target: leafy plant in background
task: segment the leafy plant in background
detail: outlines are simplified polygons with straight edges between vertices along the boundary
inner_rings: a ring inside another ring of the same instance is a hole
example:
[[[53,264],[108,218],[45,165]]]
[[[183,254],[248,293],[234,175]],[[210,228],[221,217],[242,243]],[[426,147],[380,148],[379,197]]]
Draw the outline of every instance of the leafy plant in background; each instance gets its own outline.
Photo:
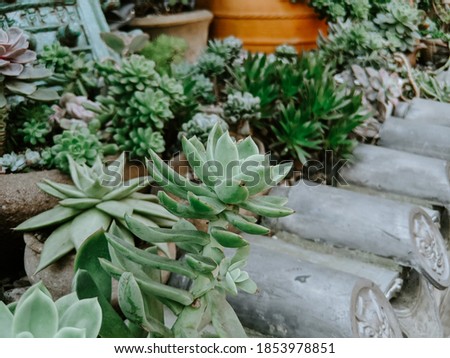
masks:
[[[391,1],[386,6],[386,12],[381,12],[375,17],[373,21],[380,29],[387,40],[392,52],[399,51],[404,52],[409,51],[413,51],[416,46],[420,38],[419,27],[424,18],[424,13],[408,3],[401,1]]]
[[[99,157],[96,157],[92,167],[78,164],[69,155],[70,175],[74,185],[60,184],[47,179],[38,185],[41,190],[50,195],[60,199],[59,205],[26,221],[15,229],[21,231],[34,231],[46,228],[55,228],[45,242],[37,272],[42,270],[74,249],[78,250],[85,240],[100,229],[108,230],[114,219],[129,242],[133,242],[133,237],[125,225],[124,216],[129,215],[143,224],[157,227],[159,223],[164,226],[172,226],[177,219],[157,203],[156,197],[137,193],[138,190],[148,185],[148,181],[143,181],[141,177],[127,182],[123,181],[125,158],[123,154],[118,161],[104,167]]]
[[[28,289],[18,302],[7,306],[0,300],[0,338],[97,338],[99,333],[102,321],[102,310],[96,298],[79,300],[75,293],[65,296],[54,302],[53,301],[49,292],[41,282]]]
[[[345,19],[366,20],[370,17],[371,3],[367,0],[311,0],[309,4],[315,9],[320,16],[334,22],[339,18]]]
[[[206,143],[209,134],[214,126],[218,123],[223,131],[228,130],[228,125],[222,118],[215,114],[197,113],[191,120],[187,122],[182,125],[182,130],[179,134],[179,141],[184,137],[190,138],[196,136],[202,143]]]
[[[280,59],[289,62],[295,62],[298,58],[299,53],[298,52],[296,48],[290,45],[285,44],[277,47],[274,54],[277,59]]]
[[[172,74],[172,66],[182,63],[185,57],[186,52],[188,49],[188,44],[184,39],[163,34],[152,41],[147,43],[140,53],[143,56],[150,60],[154,61],[156,65],[156,70],[161,74]]]
[[[98,77],[95,72],[94,63],[86,58],[84,53],[75,54],[67,47],[63,46],[57,42],[46,46],[39,54],[38,61],[47,68],[52,70],[53,74],[49,81],[50,84],[61,87],[64,92],[69,92],[81,96],[89,97],[93,93],[97,91],[99,87],[98,81]]]
[[[138,55],[133,55],[123,59],[122,63],[109,62],[99,65],[99,73],[104,79],[106,87],[106,95],[97,97],[98,108],[88,108],[97,113],[97,119],[102,126],[107,125],[107,129],[112,135],[114,140],[122,150],[131,152],[134,157],[142,158],[148,155],[148,149],[150,148],[158,152],[164,151],[165,145],[162,134],[167,122],[174,117],[174,113],[178,107],[182,107],[185,100],[183,86],[173,78],[166,76],[160,76],[156,70],[154,62]]]
[[[195,1],[193,0],[125,0],[124,3],[130,3],[135,4],[135,10],[137,16],[144,16],[150,14],[162,14],[173,13],[190,10],[194,9]]]
[[[256,196],[282,180],[291,167],[291,163],[271,167],[266,157],[259,154],[258,148],[251,138],[235,144],[227,132],[223,133],[217,123],[209,135],[206,149],[196,136],[190,139],[183,138],[183,149],[191,167],[201,182],[196,184],[177,174],[155,154],[151,154],[153,162],[149,167],[150,174],[165,191],[177,197],[179,201],[173,199],[161,191],[158,195],[161,202],[172,214],[185,219],[205,219],[209,221],[208,233],[200,231],[183,219],[170,230],[153,228],[127,216],[125,220],[130,230],[141,239],[154,244],[171,241],[186,252],[184,261],[177,261],[160,257],[150,250],[143,250],[130,246],[118,230],[105,235],[114,252],[112,261],[101,259],[101,266],[119,281],[119,304],[124,315],[136,326],[144,328],[150,337],[199,337],[204,326],[211,323],[219,337],[244,337],[245,333],[235,313],[226,300],[226,294],[236,295],[239,289],[253,294],[256,290],[256,285],[244,270],[249,252],[249,246],[242,236],[228,231],[228,226],[232,225],[245,232],[255,234],[267,234],[270,230],[258,224],[250,217],[241,214],[239,209],[243,208],[259,215],[279,217],[291,214],[292,210],[284,207],[286,198]],[[161,269],[182,275],[193,280],[189,291],[163,285],[147,273],[156,269]],[[174,325],[170,328],[164,324],[162,303],[177,316]],[[226,256],[225,248],[237,250],[232,256]],[[230,163],[237,164],[232,173]],[[207,164],[214,162],[215,170]],[[149,300],[158,304],[146,305]],[[225,171],[219,173],[218,166]]]
[[[224,117],[229,124],[236,125],[242,130],[245,127],[249,128],[253,122],[259,120],[261,117],[261,107],[260,105],[261,101],[259,97],[255,97],[250,93],[246,92],[244,93],[236,91],[228,95],[227,100],[224,104],[223,108],[224,110]]]
[[[444,81],[438,80],[435,75],[422,71],[417,70],[413,70],[412,74],[413,74],[414,79],[420,90],[421,97],[435,100],[446,103],[450,103],[450,84]]]

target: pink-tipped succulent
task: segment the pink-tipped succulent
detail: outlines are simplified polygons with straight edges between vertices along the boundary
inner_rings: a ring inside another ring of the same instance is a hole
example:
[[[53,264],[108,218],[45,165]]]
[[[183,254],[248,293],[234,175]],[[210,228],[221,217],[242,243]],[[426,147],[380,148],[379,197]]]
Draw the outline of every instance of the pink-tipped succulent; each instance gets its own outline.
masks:
[[[36,60],[36,53],[33,51],[28,49],[29,43],[24,33],[21,29],[13,27],[5,31],[5,30],[0,29],[0,75],[7,76],[19,76],[23,71],[25,65]]]

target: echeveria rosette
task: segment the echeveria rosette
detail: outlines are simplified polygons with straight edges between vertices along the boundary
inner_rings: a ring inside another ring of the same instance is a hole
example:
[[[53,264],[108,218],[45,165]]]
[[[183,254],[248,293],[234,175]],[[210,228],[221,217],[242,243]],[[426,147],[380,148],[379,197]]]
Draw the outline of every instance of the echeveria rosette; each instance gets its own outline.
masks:
[[[161,133],[157,131],[154,131],[150,128],[139,127],[134,129],[124,128],[118,129],[115,131],[114,138],[115,142],[119,145],[120,150],[130,152],[132,158],[144,158],[148,156],[151,150],[161,154],[165,149],[165,142]]]
[[[22,73],[25,65],[34,62],[36,59],[36,53],[28,49],[29,43],[24,33],[21,29],[13,27],[5,31],[5,30],[0,29],[0,75],[16,77]]]
[[[182,124],[182,130],[177,137],[181,140],[184,137],[189,137],[197,136],[202,143],[206,143],[208,138],[209,134],[216,123],[219,123],[223,131],[228,130],[228,125],[222,118],[215,114],[197,113],[191,120],[187,122]]]
[[[208,232],[198,231],[193,224],[181,219],[171,230],[154,228],[141,223],[129,216],[125,219],[128,229],[141,239],[152,244],[169,241],[174,242],[186,253],[184,260],[161,259],[153,252],[141,250],[130,245],[118,231],[112,229],[106,237],[117,258],[110,261],[101,260],[102,267],[119,281],[119,304],[126,317],[133,323],[145,328],[150,334],[165,337],[200,337],[203,325],[211,322],[219,337],[245,337],[245,332],[233,310],[226,300],[226,293],[236,295],[239,289],[252,294],[256,292],[256,285],[244,270],[249,252],[249,244],[243,237],[228,230],[230,224],[244,232],[252,234],[267,234],[270,230],[258,224],[252,217],[241,214],[240,207],[261,215],[279,217],[291,214],[292,210],[283,206],[288,199],[274,196],[258,196],[263,192],[280,182],[291,168],[291,164],[270,166],[265,155],[260,154],[257,146],[250,137],[237,143],[217,123],[209,134],[206,149],[196,136],[190,139],[183,138],[183,149],[191,168],[201,182],[193,182],[177,173],[155,154],[151,153],[152,162],[148,164],[151,177],[164,189],[157,194],[161,202],[174,216],[187,219],[203,219],[209,222]],[[166,305],[178,317],[170,330],[159,322],[143,308],[145,302],[150,296]],[[165,286],[145,273],[150,269],[163,269],[186,277],[192,280],[189,291]],[[230,168],[228,175],[218,173],[220,168]],[[225,256],[225,248],[236,250],[233,256],[231,250]]]
[[[159,204],[155,196],[137,193],[137,191],[147,186],[148,182],[147,178],[138,178],[125,182],[123,178],[124,174],[125,156],[121,155],[119,159],[106,166],[102,162],[97,156],[92,167],[76,163],[69,155],[68,159],[70,175],[74,185],[57,183],[47,179],[38,184],[39,188],[46,193],[59,199],[59,204],[53,208],[30,219],[18,226],[15,230],[24,231],[34,231],[46,228],[53,228],[54,230],[45,242],[37,272],[40,271],[74,249],[78,250],[85,241],[93,234],[102,229],[107,231],[115,220],[114,226],[119,228],[133,242],[133,237],[124,224],[124,215],[129,215],[140,222],[157,228],[159,224],[169,228],[178,220]]]
[[[242,92],[237,91],[228,95],[226,103],[224,105],[224,116],[229,122],[234,124],[243,121],[248,121],[257,120],[261,118],[261,101],[259,97],[255,97],[250,93],[246,92],[242,93]]]
[[[37,283],[26,291],[17,304],[6,305],[0,301],[0,338],[97,338],[102,324],[102,310],[97,298],[83,299],[80,301],[75,293],[63,297],[54,302],[49,292],[42,283]]]

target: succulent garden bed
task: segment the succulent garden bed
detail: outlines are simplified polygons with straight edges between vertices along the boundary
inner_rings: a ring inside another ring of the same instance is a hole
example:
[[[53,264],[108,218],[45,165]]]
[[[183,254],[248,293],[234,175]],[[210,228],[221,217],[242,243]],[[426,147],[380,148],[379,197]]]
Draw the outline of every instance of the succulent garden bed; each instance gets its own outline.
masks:
[[[17,19],[23,11],[32,9],[51,18],[55,13],[76,16],[81,21],[95,21],[70,1],[57,7],[26,1],[0,7],[8,22],[0,23],[0,297],[0,333],[9,337],[246,337],[245,325],[267,335],[283,337],[302,336],[388,337],[444,335],[446,321],[434,312],[446,312],[449,281],[447,249],[450,193],[450,148],[448,144],[450,93],[449,22],[446,1],[270,1],[264,19],[273,21],[274,6],[299,11],[281,16],[287,24],[302,18],[304,11],[314,18],[304,31],[294,25],[294,33],[305,37],[327,22],[328,32],[318,36],[317,49],[299,53],[295,36],[283,31],[287,39],[271,38],[264,53],[256,52],[247,22],[239,13],[225,14],[219,6],[244,6],[249,19],[261,16],[245,1],[206,1],[199,5],[209,6],[217,15],[215,30],[220,38],[205,42],[205,33],[193,57],[191,43],[171,32],[149,36],[141,23],[143,17],[163,23],[166,15],[182,17],[193,15],[194,1],[174,0],[166,1],[122,1],[102,1],[103,10],[125,27],[112,33],[105,30],[103,17],[91,27],[85,22],[80,30],[68,26],[57,33],[35,32]],[[313,188],[274,189],[268,196],[271,187],[295,184],[301,179]],[[296,245],[291,246],[255,236],[274,234]],[[219,24],[238,19],[243,29],[230,31]],[[294,289],[286,290],[278,282],[278,267]],[[30,327],[26,322],[46,316],[47,327]],[[340,301],[321,299],[326,288],[331,287]],[[426,316],[431,318],[422,334],[415,321]],[[282,310],[268,291],[282,300]],[[418,297],[417,310],[412,305],[414,291]],[[268,35],[254,27],[255,37]],[[127,24],[143,28],[127,32]],[[254,309],[261,313],[257,320],[251,318]],[[99,52],[91,47],[102,40]],[[99,0],[90,5],[99,12]],[[267,267],[271,275],[262,274]]]

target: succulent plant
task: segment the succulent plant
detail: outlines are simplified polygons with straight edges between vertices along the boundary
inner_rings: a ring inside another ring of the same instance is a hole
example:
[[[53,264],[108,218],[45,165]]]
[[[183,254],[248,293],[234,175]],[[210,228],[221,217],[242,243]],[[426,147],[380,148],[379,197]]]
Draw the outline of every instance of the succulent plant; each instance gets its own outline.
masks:
[[[186,96],[191,98],[195,101],[199,101],[202,103],[211,104],[217,101],[214,91],[214,85],[212,81],[204,75],[200,74],[195,74],[187,76],[183,79],[184,88],[184,92]]]
[[[186,99],[183,87],[181,83],[167,75],[160,76],[156,71],[154,62],[138,55],[133,55],[123,59],[122,64],[108,63],[100,65],[99,72],[103,75],[106,86],[106,96],[97,96],[98,108],[91,109],[96,112],[98,121],[104,125],[108,126],[108,130],[122,150],[130,151],[135,156],[142,158],[148,155],[147,149],[151,148],[158,152],[164,151],[164,141],[161,134],[167,122],[175,117],[175,111],[178,107],[183,106]]]
[[[422,71],[414,69],[412,72],[412,74],[416,83],[420,89],[421,97],[435,100],[446,103],[450,103],[450,83],[443,81],[438,80],[435,75]]]
[[[0,29],[0,45],[2,50],[0,56],[0,75],[16,77],[20,75],[24,70],[24,66],[35,61],[36,59],[36,53],[28,49],[29,43],[23,31],[14,27],[6,31]]]
[[[120,227],[123,232],[132,238],[128,230],[122,226],[125,214],[130,215],[140,222],[157,227],[156,221],[161,220],[171,226],[177,219],[158,204],[154,196],[135,193],[139,190],[148,185],[148,180],[141,178],[133,179],[127,182],[123,181],[125,158],[124,154],[117,160],[104,167],[98,155],[95,159],[92,167],[76,163],[69,155],[68,159],[70,175],[74,185],[60,184],[47,179],[38,185],[40,189],[50,195],[60,199],[59,205],[26,221],[18,226],[15,230],[24,231],[34,231],[46,228],[55,228],[45,242],[37,272],[41,270],[59,259],[74,249],[78,250],[88,237],[101,229],[108,230],[113,221],[117,221],[116,226]]]
[[[163,191],[157,193],[161,203],[173,214],[182,218],[201,218],[209,221],[208,232],[199,231],[189,222],[182,220],[170,230],[154,228],[141,223],[129,216],[125,218],[129,230],[142,239],[151,243],[174,241],[186,254],[183,261],[161,258],[153,252],[138,249],[127,243],[119,232],[111,230],[106,237],[115,254],[111,261],[100,259],[102,267],[119,281],[119,304],[124,314],[132,323],[143,328],[153,337],[199,337],[204,326],[211,322],[219,337],[245,337],[245,332],[233,310],[226,300],[226,293],[236,295],[239,289],[252,294],[257,291],[256,285],[244,270],[249,252],[249,244],[241,235],[230,232],[227,228],[232,225],[244,232],[254,234],[267,234],[270,230],[258,224],[251,218],[240,213],[238,209],[243,208],[259,215],[279,217],[291,214],[292,210],[285,207],[286,198],[256,196],[281,181],[290,169],[292,164],[287,164],[271,167],[266,157],[259,154],[258,148],[251,138],[235,143],[227,132],[223,132],[217,123],[209,134],[206,149],[198,138],[183,139],[183,150],[187,157],[189,165],[202,183],[195,183],[178,174],[152,152],[149,167],[150,175],[165,190],[179,199],[175,200]],[[146,273],[156,269],[162,269],[182,275],[193,281],[189,290],[167,287]],[[155,311],[150,312],[144,308],[149,299],[155,299],[165,305],[176,315],[176,321],[170,329],[157,317],[163,312],[161,306],[154,304]],[[231,256],[231,249],[236,251]]]
[[[364,67],[374,65],[378,65],[378,67],[386,67],[386,57],[390,56],[388,52],[388,42],[378,30],[371,22],[357,22],[337,20],[337,23],[329,23],[329,30],[327,36],[319,35],[318,43],[321,55],[326,63],[336,63],[337,67],[342,70],[347,66],[353,64],[358,64]]]
[[[122,129],[118,129],[115,131],[114,138],[120,149],[130,153],[132,158],[146,158],[149,154],[150,150],[160,153],[164,151],[165,147],[165,142],[162,134],[149,128],[137,127],[139,128],[134,128],[129,131],[128,128]]]
[[[100,110],[99,106],[95,103],[82,96],[77,96],[72,93],[65,93],[61,98],[59,104],[52,106],[53,113],[51,114],[49,118],[52,123],[57,125],[61,128],[67,130],[76,127],[87,127],[94,119],[96,115],[94,112],[85,107],[88,107],[98,111]]]
[[[213,76],[219,76],[225,72],[226,66],[226,62],[224,58],[214,53],[204,52],[200,57],[197,62],[196,66],[200,74],[202,74],[208,77]]]
[[[193,9],[195,4],[195,0],[126,0],[127,3],[133,3],[135,6],[136,16],[144,16],[150,14],[164,14],[189,10]]]
[[[299,54],[296,48],[290,45],[284,44],[286,45],[281,45],[276,48],[275,53],[276,58],[279,59],[290,62],[291,61],[295,61],[298,57]]]
[[[76,162],[82,164],[86,164],[90,166],[94,164],[98,155],[103,156],[104,150],[103,145],[95,134],[91,134],[87,128],[76,128],[73,130],[66,130],[61,134],[55,135],[53,139],[55,145],[43,151],[42,156],[44,161],[48,167],[55,167],[65,173],[69,173],[70,166],[69,160],[69,156]]]
[[[207,51],[209,53],[211,53],[223,58],[226,63],[230,64],[240,56],[242,52],[243,48],[243,41],[233,36],[230,36],[222,40],[217,39],[209,41]]]
[[[32,168],[32,167],[41,166],[42,162],[39,152],[33,151],[31,149],[27,149],[24,154],[17,154],[13,152],[12,153],[3,155],[0,159],[0,166],[3,171],[13,172],[19,172],[29,167]]]
[[[181,140],[184,136],[190,138],[196,136],[202,143],[206,143],[209,134],[214,126],[218,123],[223,131],[228,130],[228,125],[222,118],[215,114],[197,113],[191,120],[187,122],[182,125],[182,130],[177,137]]]
[[[58,85],[62,87],[64,91],[87,97],[92,92],[98,89],[99,85],[97,79],[98,77],[95,72],[94,65],[92,61],[87,60],[84,53],[75,54],[67,47],[63,46],[57,42],[46,46],[39,54],[39,62],[54,72],[49,82],[54,85]]]
[[[416,46],[419,39],[420,39],[419,26],[423,18],[423,12],[418,10],[415,6],[411,6],[409,3],[401,1],[391,1],[386,6],[386,12],[381,12],[374,18],[373,22],[382,30],[392,52],[399,51],[404,52],[409,51],[413,51]]]
[[[224,113],[225,119],[229,122],[233,124],[243,121],[250,121],[257,120],[261,118],[261,107],[260,105],[261,101],[259,97],[255,97],[250,93],[236,92],[229,94],[226,102],[224,105]]]
[[[30,119],[23,124],[22,128],[17,131],[22,136],[24,143],[29,144],[33,146],[40,144],[46,144],[48,135],[52,132],[52,127],[48,119],[44,120],[39,118],[35,118],[31,117]]]
[[[340,18],[346,19],[365,20],[369,18],[371,7],[371,3],[367,0],[313,0],[309,3],[321,16],[333,22]]]
[[[140,29],[128,32],[113,31],[115,32],[104,32],[100,34],[102,39],[106,44],[110,48],[119,55],[124,57],[130,55],[141,52],[147,45],[149,41],[149,35],[144,33]]]
[[[163,34],[147,44],[140,54],[146,58],[155,62],[157,71],[161,73],[171,74],[172,70],[172,66],[182,63],[184,60],[186,52],[188,49],[188,44],[184,39]]]
[[[49,292],[42,283],[37,283],[27,290],[18,302],[7,306],[0,300],[0,338],[97,338],[102,322],[102,311],[99,303],[96,298],[78,300],[76,293],[65,296],[54,302]]]

